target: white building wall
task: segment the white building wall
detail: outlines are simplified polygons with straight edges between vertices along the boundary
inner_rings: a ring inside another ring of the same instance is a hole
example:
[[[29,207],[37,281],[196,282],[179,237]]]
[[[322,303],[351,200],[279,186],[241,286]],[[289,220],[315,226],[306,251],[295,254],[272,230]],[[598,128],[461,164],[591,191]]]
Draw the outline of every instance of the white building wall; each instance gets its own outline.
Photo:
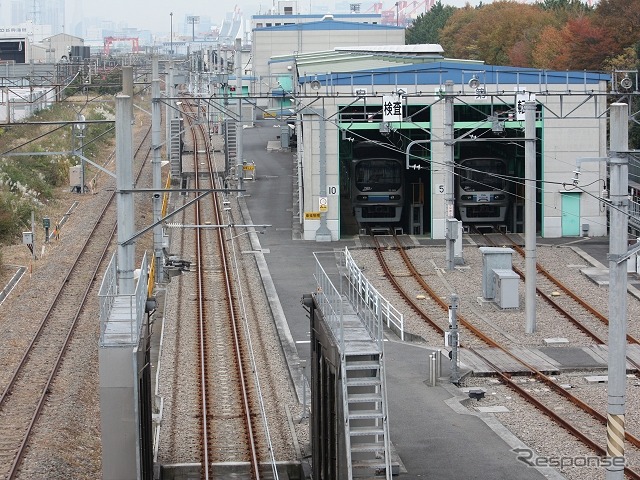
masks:
[[[324,120],[329,116],[335,113],[335,107],[330,107],[324,110],[316,108],[317,113],[303,114],[304,133],[303,182],[304,195],[301,210],[305,213],[319,212],[321,178],[320,173],[321,151],[320,143],[324,140],[321,137],[321,121],[324,125],[325,135],[326,185],[339,185],[338,137],[339,133],[337,127],[334,123]],[[328,203],[328,211],[322,214],[331,233],[331,240],[339,240],[340,208],[340,197],[338,191],[338,195],[327,195]],[[303,219],[303,240],[316,240],[316,233],[321,224],[321,220],[309,219]]]
[[[46,46],[50,51],[49,58],[50,56],[50,61],[57,62],[61,60],[62,56],[69,57],[69,51],[72,46],[84,46],[84,40],[78,37],[66,34],[58,34],[43,40],[42,44]]]
[[[544,167],[546,184],[544,186],[542,236],[547,237],[562,237],[562,203],[561,192],[582,192],[571,184],[579,158],[607,157],[606,136],[607,121],[603,113],[606,108],[606,96],[595,97],[583,104],[586,97],[581,95],[567,95],[562,97],[557,96],[539,97],[538,101],[544,102],[546,108],[544,112]],[[606,162],[581,161],[579,185],[586,192],[581,195],[579,224],[589,224],[589,236],[607,235],[606,210],[598,199],[605,185],[606,175]],[[563,119],[553,117],[553,113],[562,111],[569,116]],[[595,117],[602,114],[602,118]]]
[[[565,191],[561,183],[571,184],[578,157],[606,157],[606,115],[600,116],[606,108],[606,99],[604,95],[596,96],[585,102],[589,95],[574,94],[568,95],[537,96],[537,100],[543,104],[543,147],[544,189],[542,215],[542,235],[549,238],[561,236],[562,213],[560,192]],[[580,224],[590,224],[589,236],[606,236],[606,212],[597,198],[601,195],[607,167],[602,163],[583,163],[581,168],[580,185],[585,191],[581,197],[581,213]],[[317,211],[319,195],[319,118],[305,115],[303,119],[304,125],[304,212]],[[432,143],[432,169],[431,182],[432,204],[430,229],[432,238],[443,239],[445,235],[445,195],[437,193],[437,185],[445,184],[444,145],[440,140]],[[339,185],[338,166],[338,143],[339,133],[333,122],[326,122],[327,185]],[[435,102],[436,96],[429,93],[422,97],[410,96],[409,103],[425,105],[433,104],[431,108],[431,139],[442,139],[444,132],[444,102]],[[329,198],[328,226],[334,239],[339,238],[339,198]],[[341,94],[338,98],[328,97],[324,99],[325,117],[337,111],[336,103],[349,103],[350,87],[335,88]],[[315,231],[320,223],[316,221],[305,221],[304,239],[315,240]],[[516,98],[514,93],[493,100],[496,106],[501,103],[514,104]],[[492,102],[489,96],[484,101],[467,96],[460,99],[467,103],[476,104]],[[377,93],[381,96],[395,90],[395,86],[380,85]],[[425,92],[434,92],[437,86],[419,86]],[[504,92],[515,92],[515,85],[503,85]],[[414,91],[415,85],[397,86],[409,92]],[[462,85],[454,85],[454,92],[463,92]],[[539,85],[531,85],[531,91],[539,90]],[[568,118],[553,118],[562,115]],[[522,134],[524,138],[524,124]]]
[[[41,110],[48,108],[55,102],[55,90],[50,88],[14,88],[4,87],[0,89],[0,122],[5,123],[19,122],[26,119],[30,116]]]
[[[271,88],[277,88],[272,81],[272,76],[286,71],[287,64],[283,63],[275,64],[270,63],[271,57],[318,51],[331,50],[337,47],[379,45],[405,45],[405,34],[403,29],[381,28],[373,30],[360,29],[332,31],[328,30],[281,30],[261,29],[253,31],[252,54],[253,76],[256,80],[252,88],[253,92],[263,92]]]

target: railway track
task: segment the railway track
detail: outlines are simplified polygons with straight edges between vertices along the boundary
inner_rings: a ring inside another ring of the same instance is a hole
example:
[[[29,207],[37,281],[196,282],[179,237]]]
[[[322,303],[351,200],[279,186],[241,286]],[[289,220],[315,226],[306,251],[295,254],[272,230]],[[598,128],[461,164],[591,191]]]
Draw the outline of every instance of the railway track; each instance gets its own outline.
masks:
[[[536,291],[543,299],[564,316],[573,324],[599,344],[607,344],[608,327],[609,323],[608,318],[553,275],[539,263],[536,263],[536,269],[540,275],[536,281]],[[505,234],[499,234],[506,241],[506,245],[514,249],[522,259],[526,258],[523,248]],[[640,340],[627,332],[626,340],[630,343],[640,344]],[[626,358],[628,362],[640,372],[640,364],[630,358]],[[525,276],[521,269],[514,266],[513,270],[524,280]],[[495,246],[499,245],[490,237],[485,235],[486,240]],[[564,294],[555,296],[547,293],[555,290]]]
[[[250,479],[261,479],[260,463],[265,462],[264,447],[264,430],[260,421],[262,417],[259,406],[262,401],[256,394],[254,372],[250,359],[252,355],[248,343],[242,317],[236,279],[231,265],[224,225],[226,221],[217,194],[214,194],[197,202],[193,219],[197,227],[209,224],[214,228],[195,228],[194,235],[196,262],[195,276],[197,338],[198,346],[198,380],[200,419],[200,433],[202,478],[211,478],[214,465],[229,462],[246,463]],[[202,127],[197,125],[191,129],[194,148],[195,189],[218,189],[218,171],[207,144],[207,137]],[[193,113],[193,106],[188,105],[189,110]]]
[[[88,226],[90,232],[78,254],[61,280],[59,287],[41,319],[36,324],[35,333],[17,362],[10,359],[0,359],[10,374],[2,377],[0,401],[0,476],[9,480],[16,477],[29,444],[29,440],[66,353],[84,309],[89,300],[89,295],[96,283],[98,273],[112,250],[112,242],[116,228],[116,212],[115,191],[108,198],[94,225]],[[137,177],[139,179],[151,151],[148,140],[150,128],[137,148],[136,156],[144,152],[144,159],[138,159],[139,167]]]
[[[394,246],[383,245],[374,237],[376,255],[387,277],[392,283],[397,291],[413,309],[421,315],[435,329],[442,335],[449,324],[433,320],[433,312],[427,313],[423,307],[414,300],[416,290],[406,291],[395,278],[391,268],[384,258],[383,252],[392,249],[397,251],[402,259],[403,267],[410,272],[412,281],[416,282],[443,311],[448,311],[448,305],[425,281],[413,265],[400,242],[393,236]],[[575,396],[519,357],[484,333],[463,316],[458,314],[458,322],[485,344],[499,349],[513,359],[527,368],[533,376],[558,398],[562,399],[569,404],[569,408],[578,412],[573,415],[586,415],[600,425],[607,425],[607,418],[585,402]],[[574,422],[567,420],[569,415],[561,416],[545,402],[513,380],[510,374],[504,372],[490,361],[486,356],[473,347],[467,347],[492,367],[502,382],[556,423],[561,426],[598,455],[606,457],[606,448],[581,429],[576,427]],[[640,449],[640,439],[626,431],[624,439],[636,449]],[[640,477],[640,473],[625,466],[625,474],[630,478],[636,479]],[[461,347],[468,345],[461,343]]]

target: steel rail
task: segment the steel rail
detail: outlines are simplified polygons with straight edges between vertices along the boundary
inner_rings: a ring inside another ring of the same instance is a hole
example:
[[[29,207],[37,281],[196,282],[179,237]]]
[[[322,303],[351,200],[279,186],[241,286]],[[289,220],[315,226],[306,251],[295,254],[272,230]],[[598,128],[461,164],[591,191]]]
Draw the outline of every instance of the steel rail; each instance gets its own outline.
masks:
[[[510,351],[469,323],[463,315],[457,315],[458,321],[470,331],[488,344],[500,350],[525,367],[538,379],[546,385],[606,426],[607,418],[586,403],[570,393],[559,385],[554,382],[541,372],[518,357]],[[440,333],[444,333],[444,329],[431,320],[413,300],[410,296],[403,291],[392,277],[390,269],[381,255],[381,246],[374,236],[374,244],[376,248],[376,253],[387,276],[403,298]],[[396,247],[413,277],[425,290],[443,309],[448,311],[448,305],[428,286],[407,255],[405,249],[394,235]],[[509,382],[509,386],[514,385],[517,392],[536,405],[541,404],[538,400],[512,382]],[[508,376],[498,368],[483,355],[473,349],[468,348],[481,358],[502,377]],[[562,420],[562,426],[569,425],[568,430],[578,438],[582,440],[585,435],[574,427],[570,426],[569,422]],[[625,439],[636,447],[640,449],[640,439],[625,431]],[[625,471],[630,477],[640,479],[640,475],[626,467]],[[601,452],[602,448],[598,446],[596,451]]]
[[[258,450],[254,432],[248,380],[244,368],[243,351],[239,325],[236,313],[236,297],[233,285],[233,276],[229,265],[223,229],[216,229],[218,251],[223,273],[225,296],[232,334],[232,343],[235,359],[234,367],[238,376],[242,404],[243,418],[246,431],[246,438],[252,478],[256,479],[260,478]],[[205,153],[208,170],[207,174],[212,188],[215,188],[215,181],[214,168],[210,150],[207,145],[207,136],[201,123],[191,130],[194,143],[194,161],[196,172],[196,188],[200,188],[200,177],[198,155],[201,151]],[[201,274],[199,281],[200,288],[199,303],[202,314],[198,316],[201,323],[203,331],[206,327],[203,298],[206,279]],[[213,194],[211,198],[216,224],[222,224],[222,215],[217,196]],[[206,356],[204,340],[201,340],[202,349],[201,358],[201,372],[206,372]],[[198,245],[197,249],[202,259],[204,256],[202,242],[200,238],[203,228],[197,228]],[[206,411],[214,405],[203,405],[203,418],[207,416]],[[202,447],[208,459],[208,450],[213,446],[208,444]],[[185,102],[191,113],[193,113],[193,107],[190,102]],[[210,433],[210,429],[203,431],[203,437],[207,438]],[[196,225],[202,225],[199,212],[196,221]],[[204,142],[205,148],[197,148],[200,141]],[[203,262],[198,260],[198,269],[202,266]],[[197,202],[197,211],[200,212],[200,202]],[[207,387],[205,382],[201,388],[206,391]],[[210,375],[204,375],[205,381]],[[204,478],[209,478],[207,472]]]
[[[536,377],[540,378],[543,382],[590,414],[602,423],[607,425],[607,417],[603,415],[549,379],[545,375],[522,361],[520,362],[535,372]],[[556,303],[553,299],[536,287],[537,292],[548,301],[550,305],[554,307],[582,331],[603,345],[607,343],[598,337],[599,336],[590,330],[569,312]],[[587,308],[588,304],[581,299],[575,294],[572,291],[570,297],[586,309],[591,313],[598,313],[593,307]],[[558,286],[562,284],[555,277],[545,270],[537,262],[536,266],[540,272],[545,271],[544,276],[553,283]],[[625,439],[640,449],[640,439],[625,430]],[[524,251],[518,246],[507,236],[503,234],[521,255],[524,256]],[[640,369],[640,365],[628,357],[626,361]],[[524,278],[523,273],[516,268],[512,267],[521,278]],[[484,235],[485,239],[494,245],[497,245],[492,239]],[[510,355],[515,358],[510,352],[506,351]]]
[[[512,380],[510,376],[503,372],[494,364],[481,354],[470,347],[469,350],[480,357],[493,369],[506,385],[535,406],[539,410],[562,426],[570,433],[581,441],[599,455],[605,457],[607,456],[607,450],[601,446],[587,435],[576,428],[572,424],[536,398]],[[640,474],[626,466],[623,470],[628,477],[636,480],[640,480]],[[591,414],[592,409],[588,407],[590,411],[586,412]],[[537,376],[542,374],[538,371]],[[635,447],[639,445],[634,443]]]
[[[208,480],[210,476],[209,449],[209,427],[208,423],[209,413],[209,406],[207,401],[208,391],[208,383],[206,341],[206,316],[204,300],[205,296],[205,283],[203,267],[205,255],[203,249],[202,230],[197,226],[194,232],[195,250],[197,256],[196,267],[196,294],[197,303],[196,310],[198,333],[198,352],[199,360],[198,364],[199,378],[200,408],[202,412],[200,416],[201,440],[201,478]],[[200,188],[198,153],[198,138],[194,129],[190,129],[194,146],[195,187]],[[194,220],[196,226],[201,225],[201,206],[199,201],[195,203]],[[190,103],[182,103],[190,110]],[[190,118],[187,114],[187,122],[190,123]]]
[[[111,240],[115,234],[118,225],[115,221],[109,236],[101,250],[98,261],[94,265],[91,277],[95,280],[88,283],[85,289],[79,297],[80,301],[71,321],[62,345],[57,355],[45,384],[42,389],[38,403],[28,424],[21,443],[10,467],[7,478],[11,480],[15,477],[24,457],[27,444],[34,427],[40,416],[46,399],[71,341],[87,298],[97,276],[97,272],[105,258],[110,246]],[[64,291],[69,283],[70,278],[74,275],[83,256],[87,251],[97,229],[115,199],[116,195],[114,190],[105,204],[74,262],[67,272],[53,300],[39,325],[38,329],[28,345],[7,386],[0,397],[0,412],[16,383],[18,378],[26,367],[28,361],[49,320],[54,309],[58,304]],[[138,154],[142,146],[147,139],[151,131],[150,126],[136,150],[134,157]],[[151,150],[149,148],[137,174],[136,178],[140,177]]]
[[[223,229],[217,229],[216,234],[218,238],[218,247],[221,261],[223,264],[226,296],[233,334],[233,343],[236,360],[236,366],[240,380],[245,428],[246,428],[252,478],[260,480],[259,458],[252,417],[252,408],[249,398],[249,381],[245,372],[239,324],[236,312],[237,305],[236,296],[233,285],[233,274],[228,262],[228,256]],[[215,220],[219,225],[223,221],[222,214],[218,200],[218,196],[214,194],[211,198],[215,214]],[[213,173],[214,169],[209,149],[207,147],[207,160],[211,178],[212,187],[216,187]],[[200,123],[199,128],[206,139],[204,128]]]
[[[556,278],[539,263],[536,263],[536,267],[539,272],[554,284],[567,295],[579,304],[597,318],[603,323],[608,326],[609,324],[608,318],[598,310],[587,302]],[[506,235],[503,234],[508,240],[513,248],[524,258],[525,254],[524,250]],[[626,337],[629,342],[637,344],[640,344],[640,340],[627,333]]]
[[[586,302],[538,263],[536,263],[537,271],[557,287],[567,294],[567,296],[607,326],[609,325],[608,319],[595,308]],[[552,297],[544,292],[536,284],[536,292],[543,298],[555,309],[563,315],[578,328],[600,344],[606,345],[608,343],[585,325],[578,319],[555,301]],[[501,234],[508,240],[510,245],[524,258],[525,255],[524,250],[505,234]],[[640,372],[640,363],[627,356],[627,362],[633,366]],[[640,341],[631,335],[627,333],[626,337],[628,342],[638,344]],[[522,279],[526,279],[524,273],[516,267],[511,267]],[[490,237],[483,235],[485,239],[494,245],[498,245]]]

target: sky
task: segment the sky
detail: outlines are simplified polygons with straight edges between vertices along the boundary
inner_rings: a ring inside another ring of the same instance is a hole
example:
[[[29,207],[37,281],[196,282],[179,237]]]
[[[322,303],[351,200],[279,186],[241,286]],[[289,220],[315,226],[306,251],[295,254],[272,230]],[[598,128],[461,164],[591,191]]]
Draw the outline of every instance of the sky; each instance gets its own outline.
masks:
[[[60,2],[66,2],[65,31],[73,34],[73,27],[82,19],[92,19],[97,17],[114,22],[116,28],[126,27],[147,30],[159,35],[169,34],[172,18],[174,34],[179,34],[185,27],[187,15],[210,17],[212,24],[220,26],[228,13],[232,12],[235,6],[241,10],[246,21],[254,14],[267,14],[277,0],[232,0],[228,2],[223,0],[152,0],[148,1],[124,0],[23,0],[26,12],[30,16],[33,9],[32,5]],[[348,13],[350,3],[360,3],[362,14],[373,4],[373,0],[298,0],[298,9],[300,14],[317,13]],[[11,21],[10,11],[12,0],[0,0],[0,25],[10,25]],[[445,5],[463,6],[467,0],[442,0]],[[395,0],[382,0],[383,9],[395,9]],[[468,0],[471,5],[477,5],[480,0]],[[413,4],[414,0],[407,0],[409,4]],[[149,5],[150,8],[143,8],[142,5]],[[493,0],[485,0],[484,3],[489,3]],[[419,4],[423,0],[416,0]]]
[[[156,32],[168,32],[171,27],[171,19],[170,12],[173,12],[174,31],[184,20],[186,15],[210,16],[213,24],[220,25],[224,19],[226,12],[232,12],[235,4],[243,13],[246,20],[252,15],[260,13],[266,14],[273,4],[273,0],[232,0],[228,2],[219,0],[155,0],[151,2],[137,2],[133,0],[66,0],[68,15],[72,18],[76,17],[77,5],[82,4],[82,17],[94,17],[99,16],[117,23],[126,22],[129,27],[150,30]],[[302,0],[298,2],[299,13],[309,13],[309,9],[324,6],[328,7],[328,13],[339,13],[335,7],[335,3],[342,3],[347,10],[349,3],[361,3],[363,9],[373,2],[361,0],[345,0],[338,2],[331,0]],[[443,4],[462,6],[466,3],[465,0],[444,0]],[[383,9],[394,9],[395,0],[383,0]],[[142,3],[147,3],[154,6],[148,9],[140,7]],[[475,0],[469,0],[472,5],[479,3]],[[8,0],[0,0],[0,3]]]

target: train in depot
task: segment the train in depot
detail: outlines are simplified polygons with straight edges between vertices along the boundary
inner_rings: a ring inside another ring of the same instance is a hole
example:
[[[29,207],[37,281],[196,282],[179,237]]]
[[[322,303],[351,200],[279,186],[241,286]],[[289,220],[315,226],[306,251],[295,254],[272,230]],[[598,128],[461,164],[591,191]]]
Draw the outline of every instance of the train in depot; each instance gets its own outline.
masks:
[[[406,159],[402,148],[387,142],[367,139],[355,142],[343,161],[344,171],[349,182],[343,186],[348,190],[353,216],[360,228],[387,227],[402,227],[415,231],[407,218],[413,214],[408,188],[420,183],[427,184],[426,171],[411,171],[406,169]],[[502,157],[494,153],[485,152],[475,156],[466,156],[455,162],[455,204],[458,218],[465,224],[478,225],[506,226],[510,229],[514,228],[513,221],[515,189],[514,175],[519,176],[515,169],[516,159],[509,155]],[[430,197],[428,192],[424,197],[427,213]]]
[[[371,140],[365,140],[354,144],[349,174],[350,178],[350,191],[351,203],[355,218],[359,224],[374,225],[385,225],[398,224],[402,217],[404,201],[404,178],[405,174],[404,155],[393,145]]]
[[[513,197],[510,193],[510,182],[508,178],[508,163],[505,159],[494,157],[476,157],[459,160],[456,165],[455,186],[456,204],[460,219],[464,223],[502,224],[506,222]]]

